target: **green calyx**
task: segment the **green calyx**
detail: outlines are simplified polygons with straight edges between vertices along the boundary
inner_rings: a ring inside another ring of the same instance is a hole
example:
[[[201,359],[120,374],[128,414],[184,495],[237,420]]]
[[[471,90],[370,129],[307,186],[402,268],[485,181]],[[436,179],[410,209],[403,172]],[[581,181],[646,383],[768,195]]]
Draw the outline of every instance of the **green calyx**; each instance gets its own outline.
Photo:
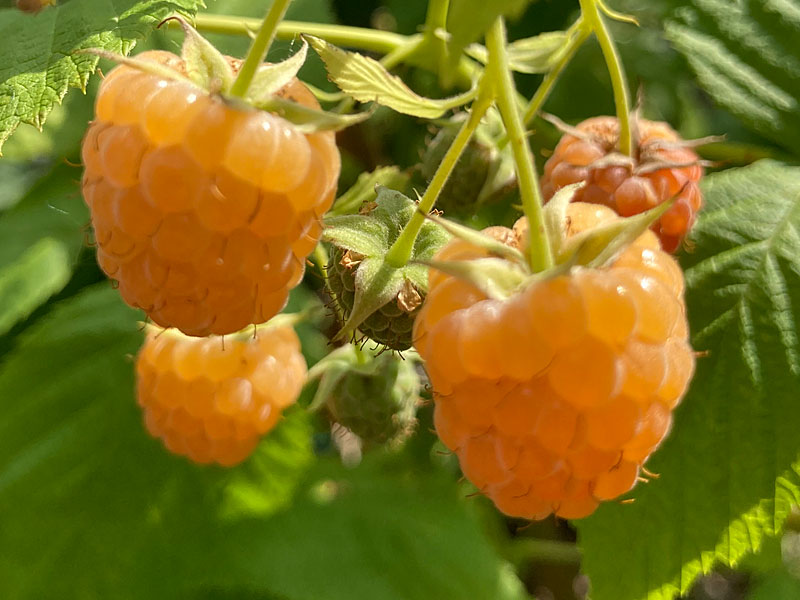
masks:
[[[182,66],[180,70],[149,60],[123,56],[100,50],[87,50],[82,52],[94,54],[162,78],[192,84],[206,93],[216,95],[231,105],[243,110],[254,109],[265,110],[279,115],[292,123],[304,133],[327,130],[340,130],[368,118],[371,113],[341,114],[310,108],[280,97],[277,93],[295,79],[307,56],[308,45],[305,41],[296,53],[284,61],[271,64],[263,63],[256,68],[246,92],[241,97],[233,93],[242,62],[222,54],[187,22],[179,17],[170,17],[179,24],[184,33],[184,40],[181,51]]]
[[[427,291],[427,269],[421,262],[430,260],[449,238],[448,233],[436,223],[425,222],[415,242],[411,262],[397,269],[386,263],[385,256],[405,225],[417,209],[417,204],[399,192],[380,187],[375,201],[367,204],[364,214],[334,216],[326,219],[323,239],[334,246],[328,272],[329,288],[344,317],[344,323],[336,339],[349,339],[358,330],[391,349],[401,351],[410,348],[413,319]]]

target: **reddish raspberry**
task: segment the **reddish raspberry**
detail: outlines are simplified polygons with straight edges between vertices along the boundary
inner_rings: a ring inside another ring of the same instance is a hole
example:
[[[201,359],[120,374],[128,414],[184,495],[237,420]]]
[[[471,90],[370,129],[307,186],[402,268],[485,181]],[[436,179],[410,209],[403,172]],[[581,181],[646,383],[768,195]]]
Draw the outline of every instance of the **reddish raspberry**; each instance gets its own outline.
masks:
[[[21,11],[34,14],[39,12],[48,6],[53,6],[56,4],[56,0],[16,0],[16,7]]]
[[[278,326],[259,329],[256,339],[250,333],[226,338],[224,344],[220,338],[199,339],[185,336],[175,331],[151,330],[137,358],[138,400],[144,411],[145,424],[151,435],[161,439],[171,452],[186,456],[196,463],[217,463],[229,467],[244,460],[254,451],[260,437],[272,429],[279,419],[282,410],[296,401],[305,380],[306,366],[297,336],[291,328]]]
[[[102,83],[96,100],[96,119],[87,131],[82,150],[84,166],[83,193],[91,212],[101,269],[118,283],[124,301],[145,311],[154,322],[196,336],[233,333],[252,323],[263,323],[282,309],[290,289],[302,279],[305,259],[318,241],[321,231],[320,219],[333,201],[341,162],[332,131],[304,134],[283,118],[264,111],[239,108],[186,82],[164,79],[125,65],[115,68]],[[306,87],[296,79],[279,94],[311,108],[320,108]],[[182,59],[167,52],[153,51],[137,56],[181,71],[185,69]]]
[[[666,251],[674,252],[693,224],[703,202],[698,183],[704,173],[698,157],[666,123],[637,120],[638,136],[632,165],[622,166],[617,164],[593,167],[595,163],[618,151],[619,125],[616,117],[594,117],[579,124],[575,135],[568,133],[563,136],[551,157],[545,165],[542,183],[544,197],[548,199],[561,188],[573,183],[586,182],[585,186],[576,193],[574,201],[607,205],[622,216],[630,216],[643,212],[677,196],[674,204],[653,227]],[[682,165],[657,168],[659,163]]]
[[[464,474],[506,514],[537,520],[553,513],[565,518],[580,518],[592,513],[600,501],[617,497],[633,488],[641,465],[669,431],[672,411],[685,393],[694,368],[694,356],[688,341],[681,272],[673,258],[659,249],[654,233],[647,231],[609,267],[600,269],[574,267],[569,273],[537,280],[505,300],[490,299],[473,285],[440,272],[431,271],[428,295],[414,326],[414,343],[424,360],[434,390],[436,431],[445,445],[457,454]],[[570,236],[616,216],[609,208],[577,203],[568,208]],[[486,256],[487,252],[462,240],[453,241],[436,255],[437,260],[466,260]],[[494,227],[490,234],[499,239],[513,239],[513,232]],[[521,222],[515,229],[525,232]]]

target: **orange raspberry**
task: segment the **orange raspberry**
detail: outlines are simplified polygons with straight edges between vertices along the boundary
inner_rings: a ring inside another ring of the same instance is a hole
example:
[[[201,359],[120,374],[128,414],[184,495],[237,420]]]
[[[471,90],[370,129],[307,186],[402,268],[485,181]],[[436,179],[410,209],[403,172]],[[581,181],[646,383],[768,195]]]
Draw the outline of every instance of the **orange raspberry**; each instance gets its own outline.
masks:
[[[300,349],[300,341],[292,328],[275,326],[260,329],[256,337],[245,333],[225,339],[224,346],[220,338],[201,339],[185,336],[174,330],[150,330],[136,361],[138,404],[143,408],[145,425],[150,434],[160,439],[170,451],[202,464],[215,462],[225,466],[232,466],[246,459],[253,452],[260,438],[275,426],[283,410],[295,402],[302,388],[306,375],[306,364]]]
[[[674,252],[693,224],[703,201],[698,184],[704,173],[696,153],[687,146],[668,124],[639,119],[637,123],[638,136],[632,165],[598,163],[614,152],[618,152],[619,124],[615,117],[593,117],[579,124],[574,131],[563,136],[550,159],[545,164],[542,185],[544,197],[548,199],[561,188],[574,183],[585,182],[585,186],[575,194],[574,201],[607,205],[622,216],[631,216],[648,210],[676,196],[674,204],[653,227],[666,251]]]
[[[177,328],[188,335],[228,334],[268,320],[284,307],[290,289],[302,279],[305,261],[321,235],[321,217],[333,202],[341,163],[333,132],[301,133],[289,122],[272,113],[235,106],[187,82],[167,79],[125,65],[114,68],[102,83],[96,101],[96,116],[83,141],[82,154],[84,166],[83,195],[90,209],[98,248],[98,262],[106,274],[117,281],[122,298],[133,307],[143,309],[157,325]],[[307,88],[295,79],[277,94],[316,110],[319,106]],[[138,59],[154,61],[180,72],[186,69],[181,58],[161,50],[139,54]]]
[[[504,300],[493,299],[471,284],[441,272],[431,271],[428,295],[414,325],[414,343],[425,362],[434,392],[434,424],[442,442],[458,456],[464,475],[508,515],[538,520],[552,513],[565,518],[582,518],[593,512],[600,501],[612,499],[633,488],[641,466],[669,431],[672,412],[686,391],[694,369],[694,355],[688,341],[681,272],[673,258],[658,248],[653,232],[646,231],[607,268],[573,267],[568,273],[535,280]],[[576,202],[568,207],[568,235],[575,235],[602,222],[619,218],[609,208]],[[487,251],[455,239],[438,253],[437,260],[467,260],[487,255]],[[520,221],[513,232],[492,227],[492,237],[514,241],[514,234],[525,236],[526,225]]]

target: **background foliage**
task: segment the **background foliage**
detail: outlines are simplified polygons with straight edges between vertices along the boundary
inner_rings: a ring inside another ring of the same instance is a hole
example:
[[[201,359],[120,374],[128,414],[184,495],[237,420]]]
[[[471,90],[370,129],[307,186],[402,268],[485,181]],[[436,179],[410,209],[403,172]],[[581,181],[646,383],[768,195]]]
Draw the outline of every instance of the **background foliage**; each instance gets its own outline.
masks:
[[[141,340],[140,315],[126,308],[96,267],[79,186],[79,142],[91,113],[96,59],[68,56],[75,49],[96,46],[118,51],[155,47],[177,49],[178,37],[153,25],[176,8],[192,13],[202,5],[191,0],[67,0],[35,17],[0,7],[0,142],[6,140],[0,162],[0,574],[0,596],[7,598],[267,598],[294,599],[580,598],[589,587],[595,600],[669,599],[683,593],[699,599],[789,600],[800,596],[800,543],[791,509],[798,501],[800,318],[800,182],[797,110],[799,58],[793,48],[800,24],[797,0],[615,0],[614,9],[635,13],[642,26],[613,25],[631,81],[643,88],[645,117],[670,121],[686,138],[725,133],[727,140],[700,148],[705,157],[723,162],[705,184],[707,204],[684,255],[694,347],[704,352],[692,390],[677,414],[673,434],[648,466],[661,477],[632,491],[633,504],[609,503],[576,527],[585,578],[579,577],[574,530],[563,522],[547,521],[522,530],[519,522],[503,519],[461,482],[452,457],[441,455],[430,429],[430,407],[423,408],[417,433],[401,453],[373,454],[355,468],[342,467],[323,423],[297,409],[263,442],[254,458],[235,470],[196,467],[169,455],[145,434],[134,399],[132,359]],[[340,135],[345,165],[340,190],[378,164],[398,164],[424,183],[414,169],[431,134],[427,123],[380,108],[368,122]],[[566,27],[577,17],[578,3],[559,0],[488,2],[456,1],[449,26],[463,44],[473,40],[500,9],[514,17],[509,28],[512,40]],[[425,16],[424,0],[294,0],[290,19],[388,28],[406,34],[416,33]],[[545,108],[569,122],[614,110],[600,49],[591,41],[577,54]],[[208,0],[209,12],[261,17],[267,0]],[[329,351],[323,321],[300,328],[309,364]],[[397,72],[420,94],[444,96],[433,74],[403,66]],[[530,140],[542,160],[559,135],[549,124],[537,120]],[[211,35],[212,41],[228,54],[243,55],[249,43],[245,37]],[[289,310],[313,303],[319,282],[311,270]],[[300,75],[315,85],[331,90],[319,60],[313,55]],[[518,75],[520,91],[530,97],[541,76]],[[287,57],[290,41],[275,45],[269,58]],[[514,211],[502,209],[486,218],[510,222]]]

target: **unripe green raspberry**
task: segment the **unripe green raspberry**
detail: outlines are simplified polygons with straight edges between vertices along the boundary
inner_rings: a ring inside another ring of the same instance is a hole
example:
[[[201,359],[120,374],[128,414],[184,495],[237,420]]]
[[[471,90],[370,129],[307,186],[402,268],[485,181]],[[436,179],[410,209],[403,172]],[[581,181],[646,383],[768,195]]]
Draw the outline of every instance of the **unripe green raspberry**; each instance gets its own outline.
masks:
[[[409,283],[401,291],[397,298],[389,302],[365,319],[358,327],[360,331],[373,340],[394,350],[403,351],[411,347],[413,323],[423,301],[422,293]],[[329,288],[342,316],[347,317],[352,311],[355,299],[355,274],[361,256],[334,246],[331,252],[327,271]]]
[[[361,439],[365,449],[383,445],[395,446],[401,444],[413,431],[420,387],[420,381],[413,360],[404,360],[390,353],[384,353],[361,364],[355,364],[346,372],[338,374],[339,378],[325,402],[333,420],[356,434]]]
[[[489,176],[493,154],[492,148],[485,143],[473,137],[468,144],[455,166],[437,201],[437,208],[443,211],[445,215],[467,216],[473,213],[478,203],[481,191]],[[457,134],[457,129],[453,127],[445,127],[436,135],[428,146],[422,160],[421,172],[426,181],[431,180]]]

